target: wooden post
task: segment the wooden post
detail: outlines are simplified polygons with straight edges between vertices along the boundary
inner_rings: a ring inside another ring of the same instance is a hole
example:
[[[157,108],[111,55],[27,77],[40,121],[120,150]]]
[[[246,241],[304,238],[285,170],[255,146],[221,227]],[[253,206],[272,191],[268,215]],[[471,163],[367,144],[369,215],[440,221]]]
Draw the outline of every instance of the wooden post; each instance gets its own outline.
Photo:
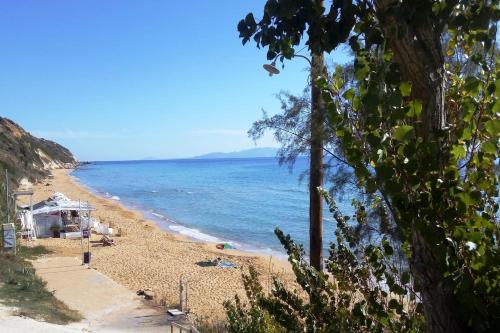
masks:
[[[185,300],[186,314],[189,310],[188,305],[188,282],[186,282],[185,291]]]
[[[90,268],[91,257],[90,250],[91,229],[90,227],[91,217],[91,212],[89,208],[90,206],[87,201],[87,204],[88,213],[87,220],[87,236],[88,234],[87,243],[87,251],[89,255],[88,269],[89,268]]]
[[[33,194],[30,194],[29,198],[30,212],[32,224],[32,229],[29,230],[31,237],[31,239],[36,239],[36,231],[34,222],[33,211]],[[31,193],[33,193],[32,191]]]
[[[6,204],[7,224],[10,224],[10,214],[9,195],[9,184],[8,171],[9,170],[5,169],[5,176]],[[13,251],[15,256],[17,253],[17,245],[16,236],[17,238],[15,223],[13,223],[14,242]]]
[[[9,184],[8,175],[8,171],[9,170],[5,169],[5,186],[6,194],[5,192],[6,200],[6,206],[7,220],[7,224],[10,223],[10,219],[9,204]]]
[[[180,299],[180,311],[183,311],[183,290],[182,279],[182,275],[181,275],[179,283]]]
[[[79,224],[79,228],[81,239],[81,246],[82,262],[82,266],[85,264],[84,255],[83,235],[83,233],[81,219],[81,213],[80,215],[81,209],[81,201],[79,198],[79,207],[78,214]]]

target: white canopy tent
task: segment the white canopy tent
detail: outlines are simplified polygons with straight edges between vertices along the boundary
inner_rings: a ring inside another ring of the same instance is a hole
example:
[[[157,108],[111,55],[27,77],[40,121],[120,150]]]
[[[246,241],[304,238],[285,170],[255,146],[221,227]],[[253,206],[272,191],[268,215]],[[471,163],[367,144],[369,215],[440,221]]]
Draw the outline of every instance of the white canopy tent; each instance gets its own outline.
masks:
[[[42,202],[44,204],[40,206],[41,203],[34,205],[33,215],[45,214],[49,214],[54,212],[67,211],[89,211],[94,210],[88,202],[74,201],[70,199],[62,193],[56,192],[51,196],[47,200]]]
[[[81,219],[82,215],[86,215],[89,216],[89,212],[95,209],[88,203],[79,201],[74,201],[70,199],[62,193],[56,192],[48,199],[35,205],[33,211],[34,226],[37,237],[48,237],[52,236],[53,232],[51,228],[56,227],[60,229],[64,229],[64,225],[70,223],[74,223],[85,229],[88,229],[88,225],[82,225],[89,218]],[[66,219],[65,217],[69,215],[72,215]]]

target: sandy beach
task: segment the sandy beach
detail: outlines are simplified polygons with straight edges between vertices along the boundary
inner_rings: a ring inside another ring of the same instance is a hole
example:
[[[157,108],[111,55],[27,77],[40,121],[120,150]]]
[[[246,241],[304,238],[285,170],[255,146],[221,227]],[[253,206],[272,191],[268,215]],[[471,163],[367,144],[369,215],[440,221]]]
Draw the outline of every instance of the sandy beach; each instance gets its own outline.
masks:
[[[152,221],[147,220],[141,213],[127,208],[117,201],[100,197],[92,193],[78,183],[70,175],[71,170],[59,169],[53,171],[54,177],[34,185],[34,203],[46,199],[55,192],[63,193],[73,200],[87,201],[97,210],[92,214],[116,230],[120,229],[122,235],[113,237],[116,246],[107,247],[97,246],[91,248],[92,254],[91,267],[104,274],[134,292],[140,289],[151,288],[155,294],[155,303],[175,308],[179,303],[179,279],[188,283],[188,306],[194,317],[219,320],[224,318],[223,301],[232,300],[235,294],[245,297],[241,276],[250,266],[254,266],[260,274],[264,287],[268,288],[271,282],[270,275],[278,275],[283,281],[294,281],[288,262],[265,255],[260,255],[234,250],[217,250],[215,244],[203,243],[189,239],[181,235],[168,233],[162,230]],[[46,246],[58,256],[70,256],[81,257],[81,246],[79,240],[71,240],[50,238],[33,241],[29,244]],[[217,267],[202,267],[196,263],[211,260],[218,257],[238,264],[238,268],[225,269]],[[98,240],[101,236],[93,235],[93,239]]]

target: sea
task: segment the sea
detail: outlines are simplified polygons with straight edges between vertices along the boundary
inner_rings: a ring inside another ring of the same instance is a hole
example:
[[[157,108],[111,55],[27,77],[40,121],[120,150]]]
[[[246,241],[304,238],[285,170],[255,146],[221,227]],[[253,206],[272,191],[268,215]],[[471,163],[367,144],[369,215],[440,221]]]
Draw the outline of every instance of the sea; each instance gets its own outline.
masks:
[[[298,158],[292,170],[285,166],[280,166],[276,158],[199,159],[94,162],[80,167],[72,172],[72,176],[83,185],[100,196],[119,201],[130,208],[142,211],[148,219],[153,219],[163,230],[184,235],[194,240],[213,242],[226,242],[241,250],[264,253],[282,257],[287,255],[273,232],[277,226],[292,237],[294,241],[303,245],[306,252],[309,246],[308,221],[309,199],[307,174],[308,158]],[[335,223],[325,207],[324,216],[324,242],[326,251],[329,243],[334,239]],[[350,200],[342,200],[338,202],[341,211],[351,213]]]

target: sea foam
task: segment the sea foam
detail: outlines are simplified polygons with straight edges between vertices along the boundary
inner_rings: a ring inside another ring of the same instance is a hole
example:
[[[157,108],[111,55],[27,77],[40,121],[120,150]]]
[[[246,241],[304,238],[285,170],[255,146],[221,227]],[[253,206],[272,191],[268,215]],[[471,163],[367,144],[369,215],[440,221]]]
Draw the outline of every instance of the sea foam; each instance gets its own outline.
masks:
[[[194,229],[179,225],[172,225],[168,228],[175,232],[186,236],[190,238],[202,241],[209,242],[217,243],[222,241],[218,238],[204,233],[196,229]]]

